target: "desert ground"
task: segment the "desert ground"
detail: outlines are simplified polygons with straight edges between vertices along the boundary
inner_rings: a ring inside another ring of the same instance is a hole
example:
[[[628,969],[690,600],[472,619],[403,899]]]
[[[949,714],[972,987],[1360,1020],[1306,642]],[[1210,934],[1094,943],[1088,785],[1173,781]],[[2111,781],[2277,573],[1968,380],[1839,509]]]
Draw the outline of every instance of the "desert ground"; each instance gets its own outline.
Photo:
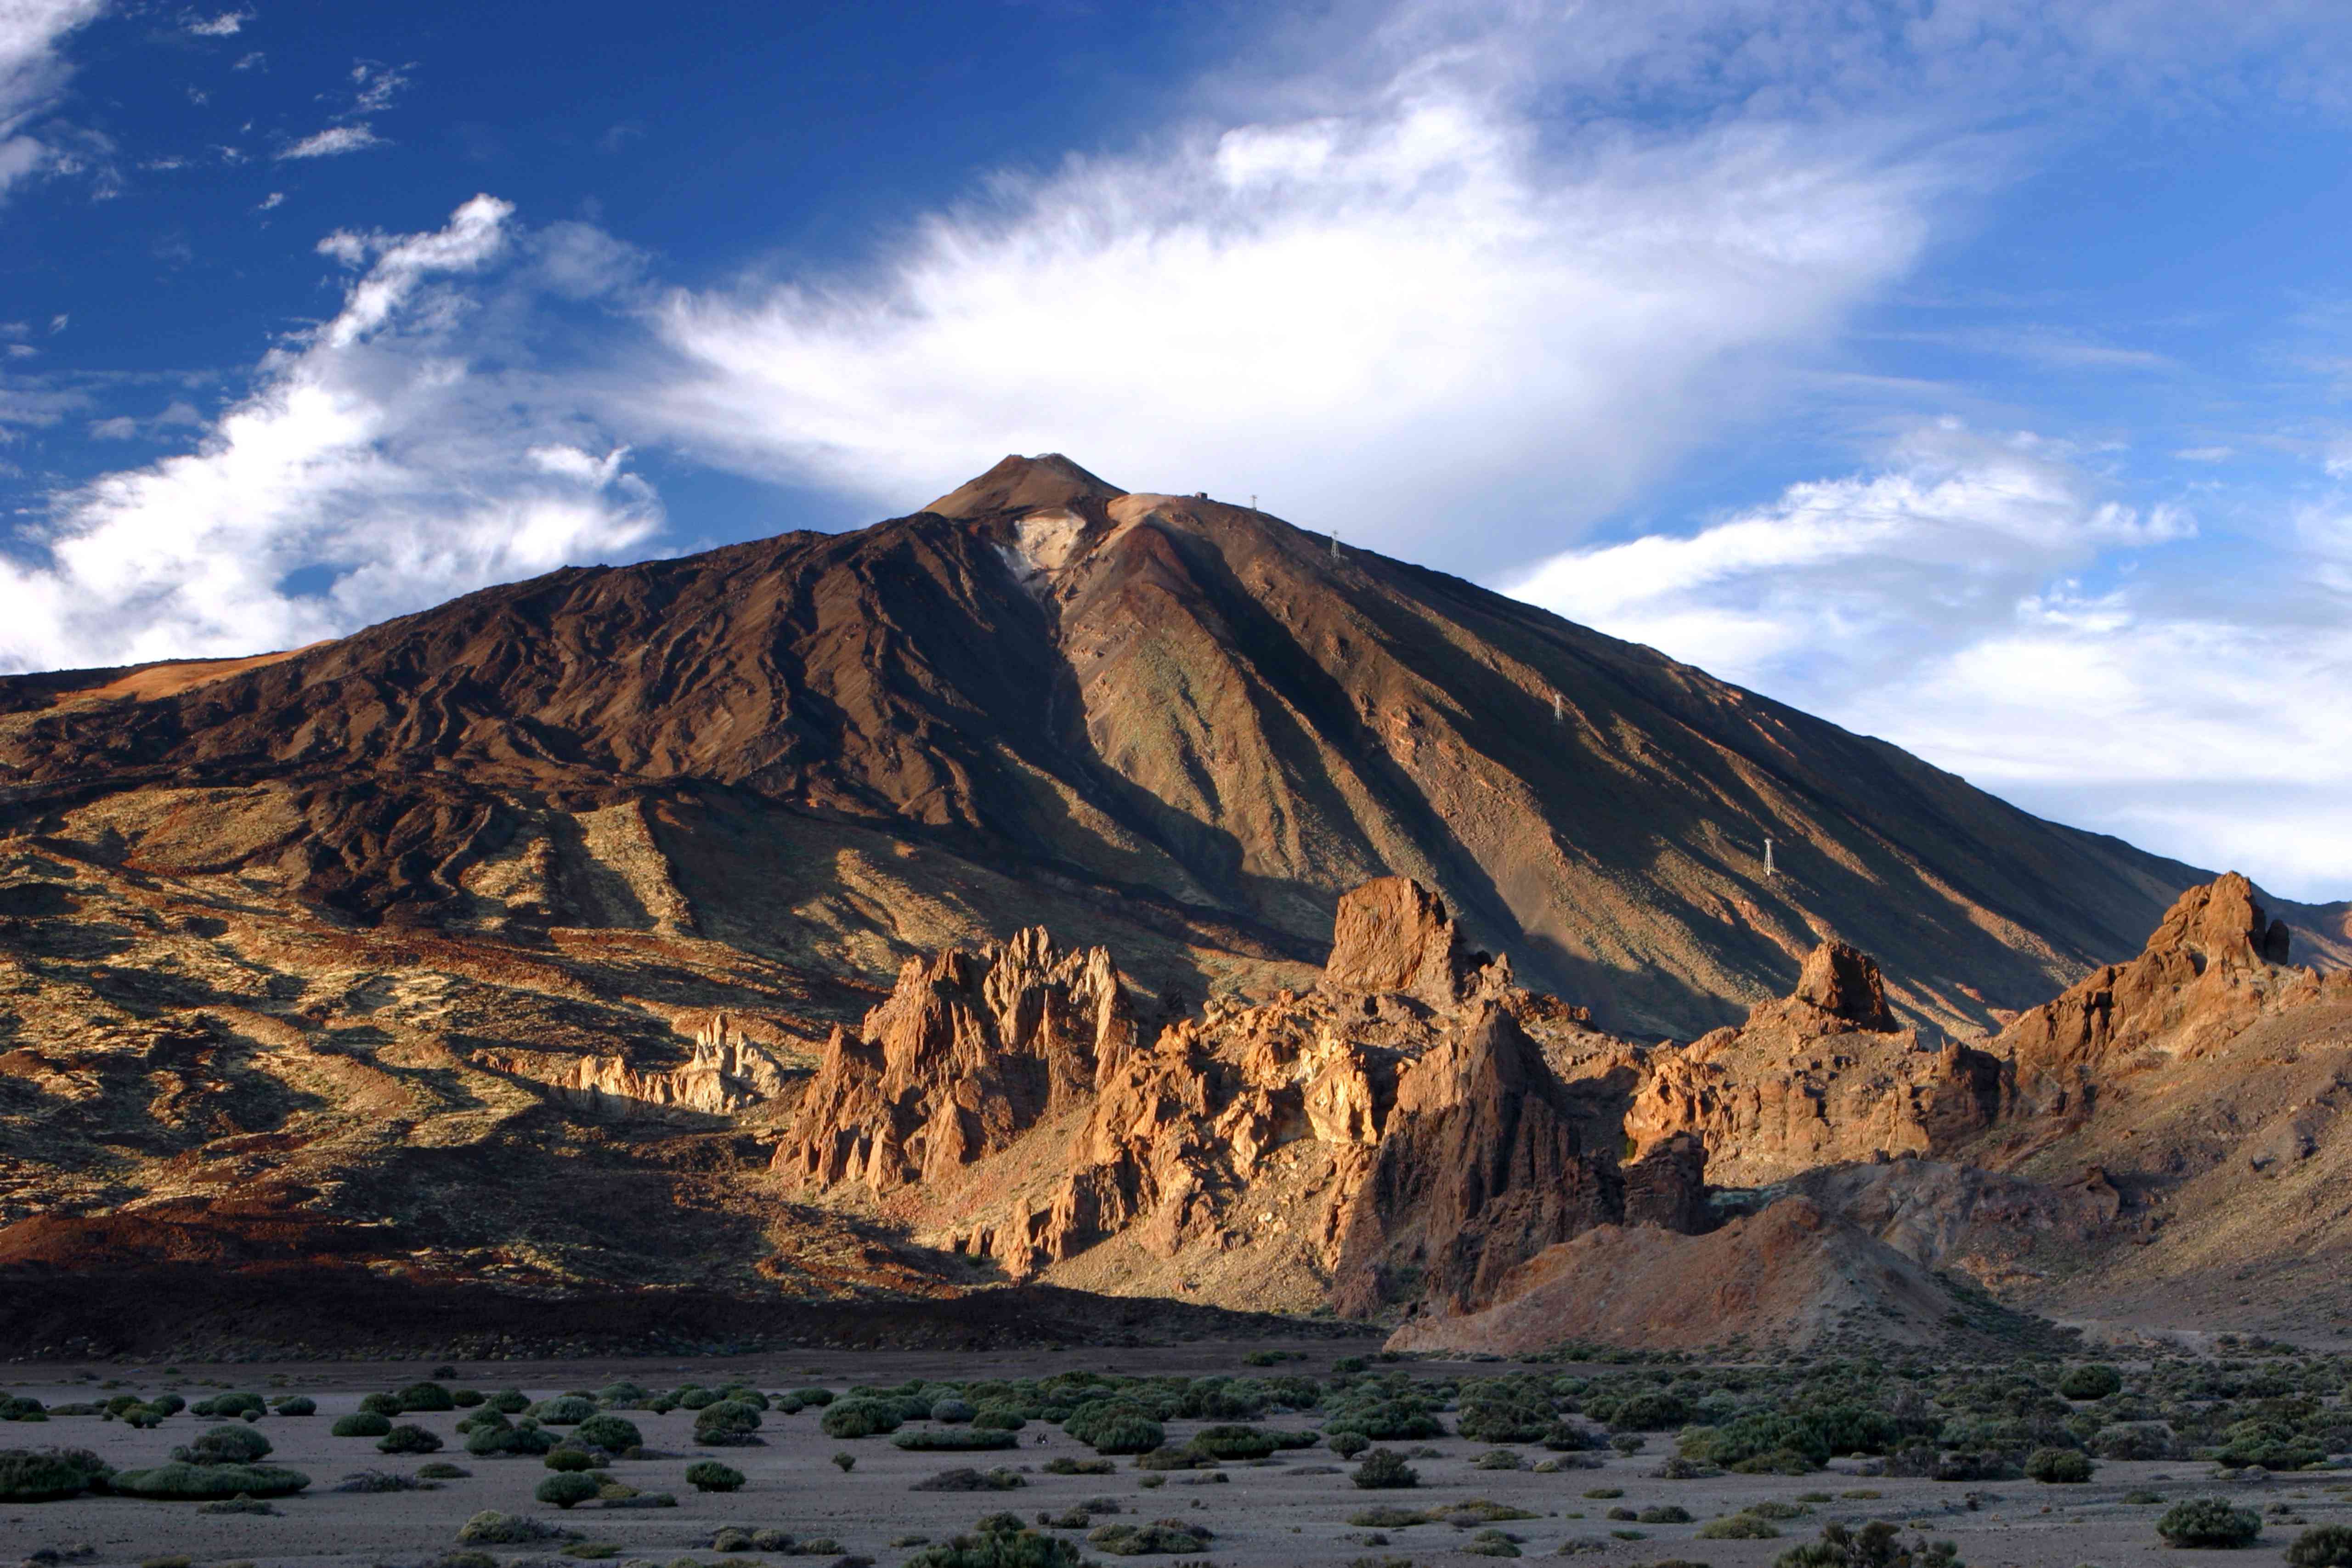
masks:
[[[843,1439],[821,1431],[822,1406],[765,1412],[755,1446],[698,1447],[695,1410],[625,1409],[644,1446],[596,1472],[645,1497],[668,1493],[675,1507],[546,1506],[532,1494],[553,1472],[537,1456],[470,1456],[457,1426],[469,1409],[396,1414],[443,1440],[439,1453],[387,1458],[373,1438],[331,1434],[367,1394],[409,1386],[435,1373],[455,1389],[518,1390],[534,1401],[627,1383],[653,1391],[743,1384],[768,1391],[1052,1377],[1078,1371],[1121,1376],[1330,1376],[1351,1346],[1301,1342],[969,1354],[825,1352],[730,1359],[487,1363],[443,1368],[418,1363],[9,1368],[2,1393],[54,1406],[173,1393],[192,1403],[229,1390],[314,1400],[313,1415],[268,1415],[250,1425],[273,1445],[264,1462],[305,1472],[312,1484],[261,1513],[205,1512],[199,1503],[97,1495],[0,1508],[0,1562],[304,1565],[433,1564],[471,1550],[503,1567],[585,1560],[646,1564],[777,1562],[899,1564],[1004,1510],[1100,1562],[1115,1557],[1088,1536],[1101,1527],[1169,1521],[1209,1531],[1198,1548],[1164,1560],[1225,1565],[1322,1564],[1390,1568],[1493,1555],[1582,1555],[1597,1568],[1698,1562],[1715,1568],[1762,1568],[1830,1523],[1886,1520],[1951,1542],[1972,1568],[2270,1562],[2308,1525],[2352,1524],[2352,1470],[2339,1455],[2316,1470],[2224,1470],[2200,1459],[2101,1461],[2088,1483],[1943,1481],[1871,1475],[1872,1460],[1844,1457],[1811,1474],[1661,1478],[1675,1433],[1648,1433],[1638,1454],[1465,1439],[1453,1401],[1438,1401],[1446,1436],[1389,1442],[1420,1474],[1412,1489],[1360,1490],[1342,1458],[1319,1443],[1200,1469],[1151,1470],[1123,1456],[1108,1473],[1054,1474],[1053,1460],[1097,1461],[1095,1450],[1046,1421],[1028,1421],[1013,1449],[969,1454],[903,1450],[887,1435]],[[121,1469],[157,1465],[215,1423],[182,1410],[146,1429],[90,1414],[0,1425],[0,1447],[86,1447]],[[2249,1552],[2168,1548],[2154,1527],[2169,1503],[2215,1494],[2263,1514],[2263,1536]],[[1372,1362],[1370,1373],[1443,1384],[1531,1373],[1546,1380],[1623,1376],[1612,1366],[1406,1359]],[[570,1534],[535,1543],[462,1546],[460,1531],[485,1510],[544,1521]],[[337,1491],[345,1478],[368,1470],[408,1477],[437,1462],[469,1472],[413,1490]],[[980,1491],[919,1490],[917,1484],[957,1468],[1011,1470],[1019,1485]],[[1707,1522],[1760,1506],[1777,1538],[1702,1539]],[[698,1492],[685,1473],[700,1459],[719,1459],[746,1477],[734,1492]],[[1502,1506],[1421,1523],[1370,1525],[1358,1517],[1375,1508],[1440,1513],[1478,1501]],[[1273,1411],[1254,1423],[1268,1433],[1319,1427],[1320,1411]],[[763,1550],[718,1549],[728,1528],[767,1536]],[[1170,1419],[1166,1443],[1186,1445],[1210,1420]],[[1690,1516],[1685,1523],[1625,1518],[1668,1506]]]

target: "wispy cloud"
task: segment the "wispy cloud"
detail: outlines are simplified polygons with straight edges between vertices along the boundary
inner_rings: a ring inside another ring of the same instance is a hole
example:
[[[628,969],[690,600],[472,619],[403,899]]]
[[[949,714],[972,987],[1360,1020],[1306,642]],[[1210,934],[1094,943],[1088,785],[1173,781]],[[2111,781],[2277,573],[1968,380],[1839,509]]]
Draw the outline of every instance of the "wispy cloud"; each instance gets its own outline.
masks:
[[[661,525],[659,499],[592,426],[560,410],[537,410],[526,384],[469,367],[481,344],[475,300],[459,285],[497,276],[538,288],[536,246],[517,243],[508,204],[483,195],[460,206],[444,228],[422,234],[338,236],[325,248],[357,269],[336,316],[264,359],[255,391],[204,430],[196,451],[110,475],[63,498],[37,563],[0,562],[0,666],[41,668],[292,646],[479,586],[632,548]],[[288,574],[331,562],[332,584],[320,594],[287,591]]]
[[[69,71],[57,50],[64,38],[104,12],[108,0],[9,0],[0,7],[0,200],[26,177],[66,161],[54,140],[25,129],[54,102]]]
[[[278,160],[299,160],[342,155],[389,143],[364,123],[330,127],[316,132],[279,151],[275,155]]]
[[[212,37],[231,37],[240,32],[246,24],[254,18],[255,14],[250,9],[218,13],[208,17],[192,16],[183,23],[185,31],[195,36]]]

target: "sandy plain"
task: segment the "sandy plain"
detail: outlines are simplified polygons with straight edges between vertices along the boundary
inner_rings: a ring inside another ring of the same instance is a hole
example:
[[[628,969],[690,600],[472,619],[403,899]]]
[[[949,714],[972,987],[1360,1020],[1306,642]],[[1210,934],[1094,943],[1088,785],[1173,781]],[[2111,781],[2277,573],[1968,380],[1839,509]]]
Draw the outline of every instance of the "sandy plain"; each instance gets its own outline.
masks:
[[[387,1458],[370,1439],[332,1437],[330,1426],[364,1396],[425,1377],[428,1363],[8,1368],[0,1387],[57,1404],[169,1390],[193,1401],[228,1388],[312,1396],[318,1415],[260,1421],[275,1448],[266,1462],[307,1472],[313,1485],[268,1516],[200,1514],[197,1505],[98,1496],[0,1509],[0,1563],[47,1552],[98,1568],[184,1557],[198,1568],[427,1565],[457,1549],[459,1527],[484,1509],[556,1521],[617,1564],[902,1563],[919,1549],[908,1537],[942,1541],[1002,1509],[1032,1520],[1108,1497],[1122,1510],[1096,1523],[1185,1520],[1215,1532],[1185,1566],[1341,1568],[1492,1561],[1463,1552],[1474,1531],[1437,1522],[1373,1532],[1349,1518],[1371,1506],[1434,1509],[1483,1498],[1537,1516],[1503,1524],[1527,1559],[1567,1554],[1595,1568],[1630,1568],[1673,1560],[1720,1568],[1762,1568],[1830,1521],[1890,1520],[1954,1542],[1969,1568],[2107,1568],[2158,1561],[2185,1568],[2273,1562],[2305,1523],[2352,1523],[2352,1473],[2322,1471],[2225,1482],[2197,1461],[2105,1462],[2089,1484],[1952,1483],[1858,1476],[1851,1460],[1817,1474],[1674,1480],[1653,1477],[1673,1441],[1654,1436],[1641,1455],[1600,1454],[1600,1468],[1488,1470],[1473,1466],[1493,1446],[1450,1436],[1418,1445],[1419,1488],[1395,1491],[1359,1490],[1336,1456],[1318,1447],[1211,1470],[1150,1476],[1124,1458],[1112,1475],[1050,1475],[1046,1461],[1095,1456],[1057,1428],[1033,1421],[1015,1451],[966,1455],[902,1451],[883,1436],[845,1442],[820,1432],[817,1409],[767,1416],[761,1447],[697,1448],[691,1411],[625,1413],[642,1430],[650,1457],[615,1461],[608,1473],[641,1491],[674,1494],[675,1509],[553,1508],[531,1500],[548,1472],[537,1458],[465,1455],[455,1412],[403,1415],[445,1439],[439,1455]],[[1272,1347],[1300,1354],[1279,1370],[1325,1375],[1351,1347],[1308,1342],[1277,1346],[1208,1345],[988,1354],[811,1352],[730,1359],[473,1363],[460,1366],[451,1385],[520,1390],[536,1398],[627,1379],[652,1388],[748,1381],[764,1389],[1035,1375],[1078,1369],[1129,1374],[1246,1374],[1245,1353]],[[211,1423],[180,1414],[146,1431],[88,1415],[0,1426],[0,1447],[88,1447],[119,1467],[155,1464]],[[2124,1500],[2137,1491],[2166,1500],[2221,1494],[2267,1515],[2263,1540],[2242,1552],[2168,1550],[2154,1532],[2162,1504]],[[1822,1495],[1776,1540],[1700,1540],[1706,1521],[1764,1501]],[[410,1473],[437,1459],[472,1473],[418,1491],[356,1495],[331,1489],[363,1468]],[[730,1525],[836,1542],[838,1549],[808,1555],[712,1551],[712,1535]],[[911,1491],[914,1483],[964,1464],[1021,1470],[1021,1489],[969,1494]],[[749,1477],[734,1494],[698,1494],[683,1479],[688,1463],[718,1458]],[[507,1568],[580,1562],[554,1544],[487,1549]],[[1688,1524],[1632,1524],[1606,1515],[1675,1503],[1694,1516]],[[1269,1416],[1265,1427],[1308,1427],[1312,1414]],[[1181,1444],[1207,1422],[1174,1421],[1168,1440]],[[1529,1444],[1517,1448],[1529,1467],[1552,1456]],[[857,1458],[845,1475],[830,1459],[845,1450]],[[1518,1369],[1497,1362],[1475,1368],[1483,1375]]]

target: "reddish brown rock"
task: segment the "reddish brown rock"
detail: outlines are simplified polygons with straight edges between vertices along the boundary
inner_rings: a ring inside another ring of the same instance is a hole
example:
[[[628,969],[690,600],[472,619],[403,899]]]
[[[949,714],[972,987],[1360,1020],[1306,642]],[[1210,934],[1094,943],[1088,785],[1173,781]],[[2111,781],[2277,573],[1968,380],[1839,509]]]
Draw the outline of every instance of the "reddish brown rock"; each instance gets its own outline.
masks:
[[[1388,876],[1365,883],[1341,897],[1337,912],[1332,949],[1325,969],[1325,985],[1346,991],[1409,994],[1438,1008],[1458,1004],[1490,961],[1486,954],[1465,952],[1457,926],[1439,897],[1412,879]]]
[[[1116,1072],[1133,1047],[1135,1026],[1124,985],[1105,949],[1059,953],[1045,931],[1034,929],[974,953],[951,952],[907,963],[890,997],[866,1016],[856,1037],[837,1027],[772,1166],[814,1185],[860,1180],[878,1195],[919,1179],[929,1182],[1010,1145],[1036,1121],[1094,1091],[1098,1079]]]

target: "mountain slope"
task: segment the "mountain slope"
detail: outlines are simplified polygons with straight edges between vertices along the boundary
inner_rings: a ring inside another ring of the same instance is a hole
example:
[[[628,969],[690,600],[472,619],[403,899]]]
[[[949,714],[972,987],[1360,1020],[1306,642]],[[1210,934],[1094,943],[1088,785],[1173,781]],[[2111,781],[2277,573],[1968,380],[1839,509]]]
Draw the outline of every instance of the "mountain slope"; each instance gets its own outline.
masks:
[[[806,845],[854,829],[1012,881],[1013,897],[971,917],[968,938],[1004,934],[1050,898],[1173,937],[1165,975],[1136,963],[1146,987],[1206,988],[1212,969],[1263,983],[1320,953],[1340,891],[1381,873],[1410,874],[1441,892],[1475,938],[1620,1030],[1693,1035],[1784,991],[1822,937],[1851,932],[1882,959],[1895,1004],[1926,1022],[1979,1027],[2130,952],[2176,893],[2205,874],[2020,812],[1901,752],[1449,576],[1327,542],[1258,512],[1200,499],[1125,494],[1060,458],[1008,460],[923,511],[845,535],[796,534],[626,568],[572,570],[489,591],[268,662],[13,681],[0,696],[0,826],[96,861],[173,874],[236,874],[342,916],[526,939],[573,926],[699,933],[769,954],[799,952],[800,931],[751,866],[783,868],[862,935],[830,961],[873,984],[919,946],[838,854],[834,876],[806,863]],[[1768,834],[1782,873],[1761,875]]]

